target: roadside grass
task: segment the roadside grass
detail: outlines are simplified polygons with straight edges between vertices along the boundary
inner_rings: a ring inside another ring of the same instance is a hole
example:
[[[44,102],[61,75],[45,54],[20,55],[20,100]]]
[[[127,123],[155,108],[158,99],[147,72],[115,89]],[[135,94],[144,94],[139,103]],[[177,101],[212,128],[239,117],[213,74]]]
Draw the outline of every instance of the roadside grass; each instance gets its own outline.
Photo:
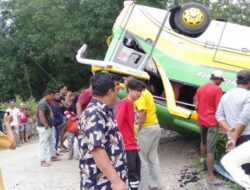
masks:
[[[225,147],[227,142],[227,138],[226,137],[223,133],[221,129],[220,128],[218,135],[217,141],[217,145],[215,157],[216,160],[220,160],[225,154]],[[206,178],[207,173],[206,156],[198,156],[198,157],[194,163],[190,166],[190,168],[194,168],[199,171],[199,178],[201,179]],[[222,176],[219,174],[217,174],[217,176],[225,181],[227,187],[231,189],[229,190],[244,190],[244,188]],[[210,189],[214,189],[213,187],[208,188]],[[216,189],[218,188],[214,188]]]

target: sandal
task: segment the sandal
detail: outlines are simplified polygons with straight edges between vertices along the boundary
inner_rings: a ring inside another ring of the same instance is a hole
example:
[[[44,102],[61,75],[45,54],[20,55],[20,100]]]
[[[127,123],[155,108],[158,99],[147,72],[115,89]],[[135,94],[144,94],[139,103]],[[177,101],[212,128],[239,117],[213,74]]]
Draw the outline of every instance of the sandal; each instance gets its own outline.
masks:
[[[64,153],[68,152],[68,150],[64,148],[60,148],[60,152],[59,150],[60,153]]]
[[[62,159],[55,156],[53,157],[51,157],[51,161],[61,161]]]
[[[207,182],[209,185],[223,185],[224,183],[224,181],[216,178],[210,181],[208,179]]]

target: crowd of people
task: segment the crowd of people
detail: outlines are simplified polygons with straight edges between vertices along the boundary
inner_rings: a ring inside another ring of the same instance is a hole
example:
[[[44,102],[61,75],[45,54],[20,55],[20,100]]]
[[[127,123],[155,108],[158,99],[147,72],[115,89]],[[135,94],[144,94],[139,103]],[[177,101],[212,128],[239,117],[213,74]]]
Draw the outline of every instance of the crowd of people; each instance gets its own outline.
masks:
[[[39,152],[40,166],[45,167],[51,166],[51,161],[61,161],[60,154],[68,151],[68,159],[74,159],[74,142],[77,142],[77,151],[75,156],[79,163],[81,181],[79,189],[105,189],[124,190],[128,189],[135,190],[158,190],[162,189],[160,174],[160,166],[157,149],[161,135],[161,131],[156,113],[156,108],[153,96],[146,87],[145,83],[132,77],[123,78],[124,86],[127,92],[127,96],[121,100],[117,95],[120,85],[121,78],[114,74],[98,72],[90,78],[89,87],[80,93],[70,92],[65,85],[61,85],[57,90],[47,89],[44,93],[43,98],[39,101],[36,116],[36,127],[39,134]],[[229,139],[226,148],[228,153],[222,158],[222,163],[225,168],[236,181],[245,188],[250,189],[250,169],[249,165],[250,157],[248,149],[250,141],[250,71],[244,70],[237,73],[237,87],[224,94],[220,86],[224,80],[222,71],[216,70],[212,74],[209,82],[199,87],[194,98],[198,117],[198,123],[201,129],[201,139],[200,148],[201,154],[207,155],[207,162],[208,170],[207,183],[215,185],[219,185],[224,182],[214,176],[214,159],[216,148],[218,129],[220,126]],[[10,114],[4,118],[7,136],[0,133],[1,138],[6,139],[0,143],[2,148],[15,148],[18,138],[23,143],[28,140],[27,133],[27,123],[29,115],[24,104],[20,104],[20,108],[15,108],[15,102],[10,100],[10,107],[6,111]],[[18,135],[15,141],[14,134]],[[64,144],[67,139],[67,146]]]
[[[9,106],[6,110],[6,113],[10,115],[12,118],[12,120],[10,124],[11,127],[15,136],[16,145],[19,146],[22,144],[27,143],[28,141],[28,136],[29,118],[29,113],[25,107],[25,104],[21,102],[19,108],[16,107],[16,103],[15,100],[10,100],[9,102]]]
[[[129,188],[133,190],[139,189],[147,189],[151,188],[157,190],[161,188],[160,175],[160,169],[157,149],[160,136],[160,128],[156,114],[156,109],[152,94],[145,88],[145,84],[141,81],[131,77],[126,78],[125,83],[125,87],[129,95],[120,101],[117,95],[119,88],[119,83],[120,77],[114,74],[104,73],[97,73],[90,78],[90,86],[79,94],[68,92],[66,86],[62,86],[55,91],[51,89],[46,90],[43,98],[39,101],[37,115],[37,128],[39,135],[39,156],[42,167],[52,166],[50,161],[61,161],[60,152],[68,152],[68,159],[72,159],[74,154],[74,146],[75,138],[77,138],[79,152],[76,153],[76,159],[80,159],[79,164],[81,176],[81,189],[115,189],[120,190]],[[67,140],[67,148],[64,144],[65,137]]]
[[[125,87],[129,95],[123,99],[118,101],[117,95],[119,88],[119,82],[111,74],[105,73],[97,73],[90,79],[90,89],[92,96],[89,103],[80,116],[79,125],[79,132],[78,136],[80,155],[81,185],[81,189],[105,189],[124,190],[129,188],[133,190],[140,189],[152,189],[156,190],[161,189],[160,169],[157,149],[160,137],[160,128],[158,122],[153,96],[149,91],[145,89],[145,84],[139,80],[129,77],[125,80]],[[136,123],[140,132],[134,127]],[[137,110],[135,112],[134,104]]]

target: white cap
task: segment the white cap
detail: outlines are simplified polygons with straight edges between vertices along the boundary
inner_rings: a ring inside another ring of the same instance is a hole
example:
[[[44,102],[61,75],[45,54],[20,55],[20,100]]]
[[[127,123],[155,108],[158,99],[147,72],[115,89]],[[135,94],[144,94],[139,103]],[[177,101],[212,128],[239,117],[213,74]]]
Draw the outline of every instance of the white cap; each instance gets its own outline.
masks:
[[[212,74],[210,75],[214,77],[220,78],[224,81],[223,75],[223,71],[219,70],[214,70]]]

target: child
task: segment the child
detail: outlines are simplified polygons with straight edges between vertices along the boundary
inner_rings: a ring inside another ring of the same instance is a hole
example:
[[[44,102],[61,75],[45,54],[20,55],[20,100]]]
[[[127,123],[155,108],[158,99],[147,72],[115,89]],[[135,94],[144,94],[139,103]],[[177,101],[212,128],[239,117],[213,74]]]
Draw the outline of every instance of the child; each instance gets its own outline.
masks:
[[[20,114],[20,126],[19,130],[21,138],[21,142],[22,144],[28,141],[28,126],[29,114],[25,107],[24,103],[21,103],[20,106],[19,110]]]
[[[67,130],[66,135],[68,143],[68,152],[69,152],[68,156],[68,160],[71,160],[73,158],[74,152],[74,140],[76,136],[78,126],[76,122],[75,121],[76,114],[74,112],[66,111],[65,110],[64,114],[67,118],[68,119],[66,123],[66,126]],[[78,155],[77,154],[76,159],[78,159]]]
[[[134,122],[135,124],[135,112],[133,103],[140,97],[142,92],[145,88],[145,84],[142,82],[136,79],[132,79],[127,82],[126,88],[128,93],[128,95],[125,99],[121,100],[116,113],[116,117],[119,129],[123,137],[123,140],[125,145],[125,149],[127,157],[128,175],[130,189],[132,190],[136,190],[139,188],[140,172],[140,161],[138,153],[138,146],[135,137]]]

